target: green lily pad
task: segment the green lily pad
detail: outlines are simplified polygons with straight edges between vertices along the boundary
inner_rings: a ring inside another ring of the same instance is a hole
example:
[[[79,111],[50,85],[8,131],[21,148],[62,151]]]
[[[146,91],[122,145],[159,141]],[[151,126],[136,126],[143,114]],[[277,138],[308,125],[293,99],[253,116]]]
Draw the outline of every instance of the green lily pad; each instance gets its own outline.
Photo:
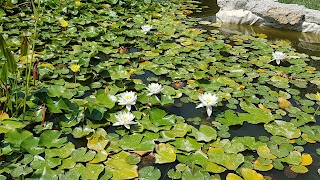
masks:
[[[170,144],[174,145],[176,149],[179,149],[180,150],[189,152],[198,150],[199,149],[202,147],[202,144],[198,142],[194,139],[189,137],[185,138],[176,138],[175,141],[171,142]]]
[[[20,146],[22,142],[30,137],[32,137],[32,133],[28,131],[19,129],[15,129],[5,134],[4,139],[7,142],[9,142],[12,148],[20,149]]]
[[[35,155],[42,154],[40,153],[44,152],[44,148],[42,147],[38,147],[39,142],[39,138],[37,137],[29,137],[29,138],[24,140],[21,144],[22,149],[23,148],[31,154]]]
[[[303,174],[307,173],[308,171],[308,170],[305,166],[301,165],[294,165],[290,167],[291,170],[296,173]]]
[[[96,153],[96,152],[91,150],[87,151],[87,148],[82,147],[77,149],[72,152],[71,156],[74,162],[87,162],[91,160],[95,157]]]
[[[105,162],[103,163],[106,165],[106,169],[112,172],[113,174],[113,178],[116,179],[130,179],[138,177],[137,165],[131,165],[126,162],[126,158],[131,154],[124,151],[121,151],[121,152],[112,156]]]
[[[228,154],[224,152],[222,148],[209,148],[208,154],[209,158],[210,161],[223,166],[230,170],[236,170],[244,161],[244,156],[241,154]]]
[[[292,165],[299,165],[302,161],[301,153],[296,151],[291,151],[289,155],[286,157],[281,159],[282,162],[285,162]]]
[[[155,163],[161,164],[173,162],[176,160],[176,154],[173,147],[169,144],[168,144],[161,143],[157,145],[156,150],[157,153],[155,155],[156,161]]]
[[[192,127],[192,133],[189,134],[189,136],[193,136],[198,141],[210,142],[211,140],[215,140],[217,137],[217,131],[211,127],[206,125],[201,125],[199,130],[195,129],[197,128]]]
[[[39,146],[44,146],[48,148],[55,147],[61,147],[67,140],[67,138],[65,137],[58,139],[60,137],[61,133],[60,131],[54,130],[46,130],[40,135]]]
[[[272,134],[275,135],[283,136],[289,139],[298,138],[300,137],[301,133],[301,132],[298,128],[294,126],[294,124],[288,122],[277,120],[273,121],[275,122],[269,124],[265,124],[264,126],[266,130],[267,131]]]
[[[175,123],[175,119],[173,115],[170,115],[166,116],[167,113],[163,110],[156,108],[152,108],[150,111],[150,119],[152,123],[156,126],[171,125],[173,125]]]
[[[105,149],[106,145],[110,142],[109,141],[107,138],[107,133],[104,129],[100,128],[98,128],[91,136],[86,139],[88,140],[87,147],[90,149],[92,149],[98,152]]]
[[[139,179],[144,180],[148,180],[153,179],[151,180],[156,180],[160,179],[161,175],[161,173],[159,169],[151,166],[146,166],[148,167],[145,167],[139,170]]]

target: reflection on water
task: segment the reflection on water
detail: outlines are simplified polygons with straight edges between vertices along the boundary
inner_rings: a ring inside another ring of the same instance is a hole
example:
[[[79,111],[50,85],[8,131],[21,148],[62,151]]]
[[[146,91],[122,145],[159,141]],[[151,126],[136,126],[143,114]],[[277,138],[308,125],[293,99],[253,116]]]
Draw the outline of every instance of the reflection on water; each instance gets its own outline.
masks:
[[[241,25],[233,24],[223,24],[218,28],[221,34],[226,35],[232,35],[236,34],[241,35],[250,35],[258,33],[262,33],[267,35],[270,40],[284,39],[290,41],[292,45],[297,51],[301,53],[305,53],[311,56],[320,56],[320,35],[309,33],[304,33],[292,31],[276,29],[274,28],[258,26]],[[199,0],[203,9],[203,13],[196,12],[192,15],[195,17],[200,17],[204,20],[215,22],[215,14],[219,11],[219,7],[217,5],[216,0]],[[320,61],[311,60],[309,64],[320,70]]]

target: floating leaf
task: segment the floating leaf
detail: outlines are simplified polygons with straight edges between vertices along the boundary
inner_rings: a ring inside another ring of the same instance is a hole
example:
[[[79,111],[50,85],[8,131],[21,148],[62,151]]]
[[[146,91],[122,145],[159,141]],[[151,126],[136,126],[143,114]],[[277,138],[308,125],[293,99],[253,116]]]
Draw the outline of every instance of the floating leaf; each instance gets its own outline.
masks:
[[[87,162],[93,159],[96,154],[96,152],[91,150],[90,149],[87,153],[87,148],[82,147],[77,149],[72,152],[71,156],[74,162]]]
[[[244,180],[264,180],[264,179],[263,175],[262,175],[251,169],[246,168],[242,168],[241,171],[241,175],[243,176]]]
[[[148,167],[145,167],[139,170],[139,179],[142,180],[156,180],[160,179],[161,175],[161,174],[160,170],[156,168],[151,166],[146,166]]]
[[[274,159],[277,157],[271,153],[269,148],[266,146],[260,146],[257,151],[258,155],[264,158],[270,159]]]
[[[197,128],[192,128],[192,133],[188,135],[193,136],[195,137],[197,141],[201,141],[210,142],[211,140],[215,140],[217,136],[217,131],[211,127],[206,125],[201,125],[199,130],[195,129]]]
[[[259,160],[256,160],[254,163],[254,169],[261,171],[268,171],[272,169],[273,167],[273,165],[272,164],[266,165],[261,164]]]
[[[308,170],[305,166],[301,165],[294,165],[290,167],[291,170],[296,173],[303,174],[308,172]]]
[[[100,164],[92,164],[88,163],[87,162],[86,167],[82,173],[82,178],[85,179],[98,179],[98,178],[100,174],[104,169],[104,165]]]
[[[121,151],[120,153],[113,155],[105,162],[103,163],[106,165],[106,169],[112,172],[113,174],[113,179],[130,179],[138,177],[137,165],[131,165],[126,162],[126,158],[131,154],[124,151]]]
[[[286,157],[281,159],[282,161],[287,163],[290,164],[295,165],[299,165],[302,161],[301,153],[297,151],[291,151],[289,155]]]
[[[188,137],[186,138],[176,138],[175,141],[174,141],[170,143],[176,147],[174,148],[181,150],[186,151],[188,152],[197,150],[201,148],[202,146],[202,144],[198,142],[194,139]]]
[[[61,133],[60,131],[54,130],[45,130],[40,136],[39,144],[40,146],[44,146],[48,148],[53,147],[61,147],[67,140],[67,138],[65,137],[58,139],[60,137]]]
[[[101,128],[98,128],[91,136],[86,139],[88,140],[87,147],[90,149],[92,149],[98,152],[104,149],[109,142],[109,140],[107,138],[107,134],[105,130]]]
[[[283,136],[289,139],[298,138],[300,137],[301,133],[301,131],[291,123],[289,122],[282,121],[278,120],[273,121],[275,122],[269,124],[265,124],[264,126],[266,130],[267,131],[272,134],[275,135]]]
[[[32,133],[28,131],[25,130],[15,129],[11,131],[9,131],[9,132],[5,134],[4,139],[5,141],[10,143],[11,147],[20,149],[20,146],[21,144],[24,140],[30,138],[28,137],[32,137]]]
[[[161,164],[166,163],[170,163],[175,161],[176,159],[176,154],[173,147],[169,144],[168,144],[161,143],[157,145],[156,150],[157,153],[155,155],[156,161],[155,163]]]
[[[241,154],[228,154],[224,152],[222,148],[209,148],[208,154],[209,158],[210,161],[216,163],[225,167],[230,170],[236,170],[244,161],[244,156]]]
[[[302,161],[300,165],[307,166],[312,164],[313,160],[311,156],[312,155],[306,154],[302,154],[301,159],[302,157]]]
[[[239,176],[233,173],[228,173],[226,177],[226,180],[242,180],[244,179]]]

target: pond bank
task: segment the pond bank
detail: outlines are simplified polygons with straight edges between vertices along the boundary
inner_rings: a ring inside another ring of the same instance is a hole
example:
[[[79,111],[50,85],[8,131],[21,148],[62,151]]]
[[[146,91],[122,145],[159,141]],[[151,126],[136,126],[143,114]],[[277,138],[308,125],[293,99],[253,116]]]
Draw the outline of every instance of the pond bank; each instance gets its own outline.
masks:
[[[282,29],[292,30],[302,32],[308,32],[318,34],[320,34],[320,12],[316,10],[308,9],[303,6],[294,4],[285,4],[277,2],[273,0],[267,0],[263,1],[259,0],[217,0],[217,3],[220,8],[219,12],[216,14],[217,22],[236,24],[267,26]]]

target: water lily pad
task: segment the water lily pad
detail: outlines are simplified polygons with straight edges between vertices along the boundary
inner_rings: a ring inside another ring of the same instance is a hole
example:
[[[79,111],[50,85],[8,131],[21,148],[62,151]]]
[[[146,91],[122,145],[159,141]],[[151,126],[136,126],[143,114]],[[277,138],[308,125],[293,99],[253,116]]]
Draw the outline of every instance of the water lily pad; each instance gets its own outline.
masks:
[[[240,102],[240,105],[243,110],[249,112],[247,113],[240,113],[239,116],[240,118],[244,119],[250,123],[254,124],[263,123],[269,123],[269,122],[274,120],[275,119],[273,115],[269,112],[261,109],[252,104],[251,104],[244,102]]]
[[[26,139],[21,143],[21,147],[23,148],[31,154],[35,155],[42,154],[40,153],[44,152],[44,148],[40,147],[38,147],[39,142],[39,138],[38,137],[34,137],[32,136],[27,139]]]
[[[260,146],[257,151],[258,155],[264,158],[271,159],[273,159],[277,157],[271,153],[269,148],[266,146]]]
[[[170,115],[166,116],[167,113],[163,110],[156,108],[152,108],[150,111],[150,119],[152,123],[156,126],[171,125],[173,125],[175,123],[175,119],[173,115]]]
[[[287,163],[290,164],[295,165],[299,165],[302,161],[301,153],[297,151],[291,151],[289,155],[286,157],[281,159],[282,161]]]
[[[10,143],[11,147],[14,148],[20,149],[20,146],[21,144],[24,140],[30,138],[28,137],[32,137],[32,133],[28,131],[19,129],[13,129],[15,130],[9,131],[9,132],[5,134],[4,139],[5,141]]]
[[[303,174],[308,172],[308,170],[305,166],[301,165],[294,165],[290,167],[291,170],[296,173]]]
[[[311,165],[313,161],[312,157],[310,156],[312,155],[306,154],[302,154],[301,159],[302,157],[302,160],[301,165],[306,166]]]
[[[151,179],[156,180],[160,179],[161,175],[161,173],[159,169],[151,166],[146,166],[148,167],[145,167],[139,170],[139,179],[144,180],[149,180]]]
[[[180,150],[189,152],[197,150],[202,147],[202,144],[196,141],[196,140],[189,137],[185,138],[176,138],[175,141],[171,142],[170,144],[174,145],[176,149],[179,149]]]
[[[206,125],[201,125],[199,130],[195,129],[197,128],[192,128],[192,133],[189,134],[189,136],[191,136],[195,137],[197,141],[201,141],[210,142],[211,140],[215,140],[217,136],[217,131],[211,127]]]
[[[104,129],[100,128],[98,128],[91,136],[86,139],[88,140],[87,147],[90,149],[92,149],[98,152],[105,149],[106,145],[110,142],[109,141],[107,138],[107,133]]]
[[[226,177],[226,180],[242,180],[244,179],[239,176],[233,173],[228,173]]]
[[[251,169],[246,168],[242,168],[241,171],[241,175],[243,176],[244,180],[264,180],[264,179],[263,175],[262,175]]]
[[[256,160],[254,163],[254,169],[261,171],[268,171],[272,169],[273,167],[273,165],[271,164],[267,165],[263,165],[259,160]]]
[[[241,154],[228,154],[224,152],[222,148],[209,148],[208,154],[209,158],[209,160],[213,162],[223,166],[230,170],[236,170],[240,164],[241,165],[244,161],[244,156]]]
[[[176,159],[176,154],[173,147],[169,144],[159,143],[161,144],[157,145],[156,150],[157,154],[155,154],[156,162],[156,163],[160,164],[174,162]]]
[[[65,137],[58,139],[60,137],[61,133],[60,131],[54,130],[45,130],[40,136],[39,144],[40,146],[44,146],[48,148],[53,147],[61,147],[67,140],[67,138]]]
[[[273,121],[275,122],[269,124],[265,124],[264,126],[266,130],[267,131],[272,134],[275,135],[283,136],[289,139],[298,138],[300,137],[301,133],[301,131],[291,123],[283,121],[277,120]]]
[[[126,158],[131,154],[124,151],[121,151],[120,153],[113,155],[105,162],[103,163],[106,165],[106,169],[112,172],[114,180],[115,179],[130,179],[138,177],[137,165],[131,165],[126,162]]]
[[[76,162],[87,162],[91,160],[95,157],[96,153],[95,151],[89,150],[87,152],[87,148],[86,148],[83,147],[79,148],[73,151],[71,155],[73,161]]]

